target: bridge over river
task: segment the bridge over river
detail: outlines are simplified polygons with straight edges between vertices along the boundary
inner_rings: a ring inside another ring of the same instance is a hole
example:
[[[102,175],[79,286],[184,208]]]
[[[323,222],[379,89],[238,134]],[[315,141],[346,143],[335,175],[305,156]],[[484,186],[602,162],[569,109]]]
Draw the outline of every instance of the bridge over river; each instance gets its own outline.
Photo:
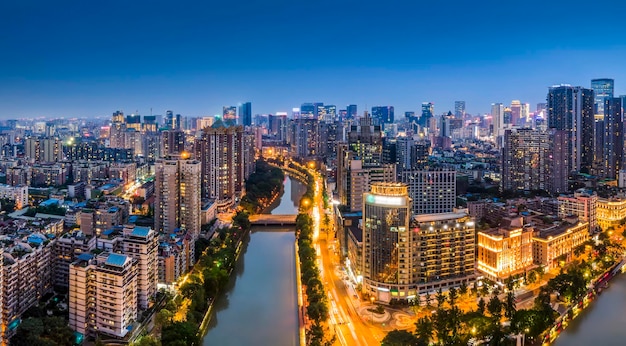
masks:
[[[281,214],[257,214],[259,215],[254,215],[250,217],[250,221],[252,225],[261,226],[292,226],[296,224],[296,215],[288,214],[287,215]]]

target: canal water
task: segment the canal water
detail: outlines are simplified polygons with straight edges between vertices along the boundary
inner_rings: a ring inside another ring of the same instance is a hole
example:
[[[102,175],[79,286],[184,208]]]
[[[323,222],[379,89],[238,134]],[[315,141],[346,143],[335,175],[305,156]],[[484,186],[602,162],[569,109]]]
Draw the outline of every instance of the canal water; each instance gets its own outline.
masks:
[[[554,344],[556,346],[587,346],[591,345],[606,346],[621,346],[626,345],[626,274],[621,274],[610,281],[608,289],[602,291],[600,296],[565,329],[563,333],[559,336]]]
[[[248,241],[237,264],[226,290],[216,301],[207,333],[204,338],[203,346],[235,346],[258,345],[295,346],[299,344],[294,242],[296,238],[292,229],[253,228]],[[297,214],[299,198],[307,190],[303,184],[285,177],[283,196],[266,211],[272,214]]]

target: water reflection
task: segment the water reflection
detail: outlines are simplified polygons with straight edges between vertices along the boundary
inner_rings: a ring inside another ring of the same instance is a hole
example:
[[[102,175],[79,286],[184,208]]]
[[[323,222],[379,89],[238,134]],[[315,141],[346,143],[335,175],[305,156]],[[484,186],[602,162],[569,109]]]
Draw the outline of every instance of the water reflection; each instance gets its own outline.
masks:
[[[602,293],[596,301],[577,317],[557,339],[554,346],[580,346],[597,345],[610,346],[625,345],[626,335],[626,313],[626,275],[623,274],[611,281],[609,288]]]
[[[242,254],[236,266],[226,289],[216,301],[208,330],[203,342],[204,346],[213,345],[227,346],[254,345],[276,345],[295,346],[299,344],[298,333],[297,294],[295,280],[295,236],[293,229],[285,228],[268,229],[263,227],[262,231],[253,231],[245,241]],[[282,197],[270,208],[266,212],[274,214],[297,214],[299,199],[306,190],[304,185],[287,177]]]

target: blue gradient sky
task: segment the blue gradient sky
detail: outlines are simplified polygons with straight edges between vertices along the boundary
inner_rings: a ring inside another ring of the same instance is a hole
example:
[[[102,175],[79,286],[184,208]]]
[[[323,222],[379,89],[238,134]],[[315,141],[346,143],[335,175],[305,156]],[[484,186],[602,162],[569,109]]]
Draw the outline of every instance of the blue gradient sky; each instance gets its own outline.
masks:
[[[117,109],[131,112],[163,114],[167,108],[187,116],[220,114],[222,106],[251,100],[254,114],[287,111],[303,102],[322,102],[343,108],[349,103],[359,104],[359,112],[374,105],[394,104],[397,113],[419,109],[421,102],[432,100],[438,113],[452,109],[454,100],[466,100],[469,113],[489,112],[491,102],[508,103],[515,98],[530,103],[533,111],[537,102],[544,102],[548,86],[561,83],[589,86],[591,78],[608,77],[616,79],[616,94],[626,94],[626,1],[533,1],[386,1],[212,0],[192,2],[182,1],[21,1],[3,1],[0,5],[0,118],[43,116],[108,116]]]

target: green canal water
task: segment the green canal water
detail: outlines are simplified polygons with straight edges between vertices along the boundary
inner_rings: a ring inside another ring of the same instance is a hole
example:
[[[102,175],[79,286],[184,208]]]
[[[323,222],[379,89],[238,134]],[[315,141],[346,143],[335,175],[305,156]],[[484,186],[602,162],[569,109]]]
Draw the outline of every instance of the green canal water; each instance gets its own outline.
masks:
[[[202,343],[206,346],[245,346],[249,345],[288,346],[299,345],[294,241],[295,237],[293,229],[286,228],[253,228],[225,292],[216,301],[208,330]],[[302,184],[286,176],[283,194],[275,207],[267,212],[274,214],[297,214],[298,201],[307,188]]]

